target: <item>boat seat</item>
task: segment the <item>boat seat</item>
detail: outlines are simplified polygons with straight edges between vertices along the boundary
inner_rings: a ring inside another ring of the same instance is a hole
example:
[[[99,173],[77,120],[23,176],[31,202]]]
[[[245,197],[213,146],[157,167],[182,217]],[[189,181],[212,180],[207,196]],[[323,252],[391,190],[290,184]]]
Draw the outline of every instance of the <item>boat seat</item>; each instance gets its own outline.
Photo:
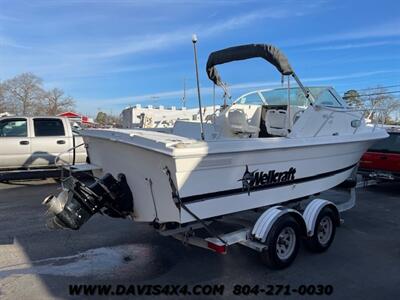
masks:
[[[228,119],[231,131],[235,134],[242,134],[252,136],[258,134],[260,130],[258,127],[250,125],[249,124],[247,120],[247,117],[245,113],[242,109],[233,109],[235,110],[230,110],[228,114]]]
[[[265,125],[268,133],[272,135],[279,136],[285,136],[289,133],[286,127],[286,120],[287,114],[286,110],[278,109],[268,109],[266,112],[265,121]]]

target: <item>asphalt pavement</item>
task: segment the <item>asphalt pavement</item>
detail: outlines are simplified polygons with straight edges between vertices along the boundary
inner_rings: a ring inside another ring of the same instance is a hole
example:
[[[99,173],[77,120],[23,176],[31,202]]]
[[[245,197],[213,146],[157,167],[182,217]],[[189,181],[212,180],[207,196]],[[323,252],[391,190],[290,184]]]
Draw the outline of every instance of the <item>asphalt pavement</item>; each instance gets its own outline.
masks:
[[[226,255],[221,255],[199,248],[187,246],[176,240],[159,235],[150,225],[96,215],[79,231],[64,230],[52,231],[45,227],[46,217],[41,201],[49,194],[57,192],[58,185],[50,180],[0,184],[0,299],[59,299],[80,298],[70,294],[70,285],[76,284],[111,285],[115,289],[118,285],[122,294],[131,287],[158,285],[162,288],[182,286],[194,287],[223,286],[223,296],[208,295],[192,296],[196,299],[233,298],[258,299],[266,298],[262,293],[256,294],[256,287],[268,289],[270,284],[276,293],[279,284],[295,289],[300,286],[311,287],[320,285],[332,287],[332,293],[325,298],[334,299],[397,299],[400,293],[400,184],[386,184],[357,189],[357,206],[341,215],[345,222],[337,231],[336,239],[328,251],[321,254],[309,253],[303,246],[293,265],[284,270],[270,270],[263,265],[257,253],[239,245],[231,247]],[[242,287],[248,285],[254,290],[246,296],[234,296],[235,285]],[[287,297],[295,299],[308,297],[294,293],[283,297],[282,292],[273,299]],[[130,297],[149,299],[154,296],[138,296],[138,290],[131,290]],[[176,295],[159,295],[156,299],[176,299]],[[86,299],[95,298],[105,299],[110,296],[100,296],[81,296]],[[311,298],[323,298],[315,295]]]

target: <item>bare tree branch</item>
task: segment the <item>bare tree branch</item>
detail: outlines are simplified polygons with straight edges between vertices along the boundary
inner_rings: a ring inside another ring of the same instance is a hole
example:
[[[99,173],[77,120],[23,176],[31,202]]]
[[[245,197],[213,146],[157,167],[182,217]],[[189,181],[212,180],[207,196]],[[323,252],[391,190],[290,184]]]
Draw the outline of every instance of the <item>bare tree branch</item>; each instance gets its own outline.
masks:
[[[35,114],[35,109],[42,98],[44,93],[42,86],[42,80],[34,74],[30,73],[24,73],[11,79],[7,80],[3,83],[4,95],[6,105],[11,112],[16,114],[29,115]]]
[[[393,121],[394,116],[396,112],[400,111],[400,99],[396,98],[391,94],[389,94],[387,89],[378,86],[375,90],[373,95],[366,96],[364,99],[366,106],[372,109],[377,108],[385,109],[383,111],[385,123],[389,123]],[[374,118],[373,113],[371,113],[370,117]]]
[[[54,88],[51,90],[46,92],[44,96],[45,111],[44,112],[48,115],[56,115],[64,111],[69,111],[74,109],[75,105],[75,101],[72,97],[64,95],[64,91],[60,89],[56,88]]]
[[[5,94],[4,87],[2,83],[0,83],[0,113],[5,112],[6,112],[7,107],[6,105]]]
[[[48,91],[43,90],[42,79],[31,73],[24,73],[4,81],[0,86],[0,111],[7,111],[14,114],[21,115],[56,115],[61,112],[71,110],[73,110],[75,106],[75,102],[73,98],[65,95],[63,90],[58,88],[54,88]]]

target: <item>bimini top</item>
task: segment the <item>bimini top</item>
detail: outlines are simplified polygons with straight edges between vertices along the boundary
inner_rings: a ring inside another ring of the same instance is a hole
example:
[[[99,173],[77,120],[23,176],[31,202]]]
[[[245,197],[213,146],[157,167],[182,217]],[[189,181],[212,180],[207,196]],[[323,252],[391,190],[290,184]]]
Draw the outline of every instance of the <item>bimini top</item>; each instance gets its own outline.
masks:
[[[294,73],[286,57],[279,49],[272,45],[264,44],[247,44],[249,45],[244,45],[232,47],[213,52],[209,56],[206,67],[207,74],[210,80],[212,80],[217,85],[222,87],[223,83],[215,66],[221,64],[233,61],[259,57],[263,58],[276,67],[282,75],[290,75]]]

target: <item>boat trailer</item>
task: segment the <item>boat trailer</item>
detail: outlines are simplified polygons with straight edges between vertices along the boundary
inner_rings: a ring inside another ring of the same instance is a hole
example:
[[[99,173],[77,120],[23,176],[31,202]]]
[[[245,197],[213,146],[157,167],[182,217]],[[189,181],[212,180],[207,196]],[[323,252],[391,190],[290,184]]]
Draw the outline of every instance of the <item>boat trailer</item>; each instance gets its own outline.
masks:
[[[263,261],[271,268],[280,269],[287,267],[293,262],[299,250],[300,240],[304,240],[306,247],[313,252],[323,252],[329,248],[334,239],[337,227],[344,223],[339,214],[354,207],[356,200],[356,188],[364,186],[362,182],[358,183],[354,180],[348,180],[344,187],[338,187],[317,195],[309,196],[305,198],[292,200],[276,205],[239,212],[214,218],[195,221],[187,224],[171,223],[158,224],[155,220],[152,224],[159,233],[164,236],[169,236],[181,241],[185,244],[199,247],[222,254],[226,254],[229,246],[240,244],[260,253]],[[92,216],[97,212],[119,218],[129,217],[133,212],[133,200],[131,192],[126,182],[125,176],[121,174],[117,179],[107,173],[101,178],[96,178],[89,186],[71,176],[67,177],[63,182],[63,191],[57,197],[49,196],[43,202],[48,208],[49,213],[53,215],[47,225],[51,228],[67,228],[77,230]],[[345,201],[338,203],[324,199],[330,193],[345,193],[347,196],[335,195]],[[99,170],[102,168],[92,165],[86,165],[85,169]],[[210,225],[219,225],[224,230],[217,230]],[[227,227],[235,227],[234,230],[226,230]],[[67,170],[71,175],[73,170]]]
[[[356,188],[363,185],[358,184],[346,189],[336,188],[333,193],[347,194],[343,202],[335,203],[315,196],[304,199],[289,201],[280,205],[272,206],[263,210],[257,209],[224,216],[218,219],[205,221],[207,225],[214,223],[226,225],[240,226],[241,228],[214,236],[199,237],[195,234],[204,228],[203,224],[196,222],[172,229],[160,228],[156,229],[162,236],[169,236],[181,241],[185,244],[199,247],[222,254],[226,254],[229,246],[237,244],[247,247],[260,253],[263,260],[270,268],[279,269],[289,266],[293,261],[297,254],[300,239],[304,240],[308,249],[313,252],[322,252],[328,249],[334,239],[336,227],[340,226],[344,221],[340,217],[341,212],[351,209],[356,204]]]

